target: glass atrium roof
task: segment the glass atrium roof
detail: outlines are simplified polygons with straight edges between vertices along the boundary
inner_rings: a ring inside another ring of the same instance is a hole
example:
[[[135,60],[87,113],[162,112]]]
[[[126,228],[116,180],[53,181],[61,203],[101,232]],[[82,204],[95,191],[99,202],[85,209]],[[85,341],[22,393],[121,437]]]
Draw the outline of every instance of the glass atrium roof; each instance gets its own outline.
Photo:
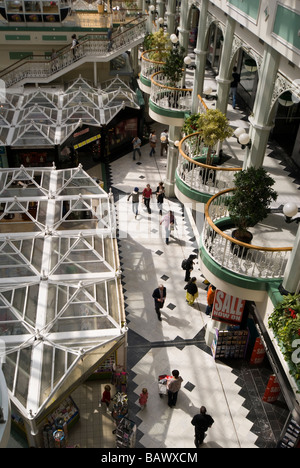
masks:
[[[65,91],[55,89],[51,90],[37,89],[26,90],[26,94],[15,92],[12,97],[7,89],[7,95],[0,109],[0,144],[5,145],[25,148],[42,147],[52,147],[56,145],[63,144],[76,129],[84,124],[98,127],[106,125],[125,107],[140,109],[136,94],[121,80],[117,77],[105,83],[100,87],[96,89],[87,81],[79,77],[69,85]]]
[[[5,344],[5,362],[2,366],[11,398],[23,415],[28,415],[32,418],[38,417],[48,405],[60,395],[60,389],[64,388],[67,379],[81,369],[86,359],[90,366],[96,364],[100,354],[109,344],[118,342],[125,334],[125,323],[115,230],[114,202],[111,195],[106,193],[81,167],[64,170],[53,168],[21,168],[0,170],[0,338]]]

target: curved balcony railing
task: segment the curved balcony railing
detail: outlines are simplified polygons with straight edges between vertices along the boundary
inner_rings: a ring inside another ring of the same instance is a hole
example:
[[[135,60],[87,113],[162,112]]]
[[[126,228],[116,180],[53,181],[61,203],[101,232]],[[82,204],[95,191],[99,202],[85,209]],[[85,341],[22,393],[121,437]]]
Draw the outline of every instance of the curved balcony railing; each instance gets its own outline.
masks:
[[[229,221],[228,202],[228,197],[232,196],[234,189],[229,189],[221,192],[212,197],[205,206],[205,223],[202,234],[202,243],[205,249],[213,260],[221,266],[240,275],[253,278],[259,278],[270,279],[283,277],[285,269],[292,247],[270,248],[248,244],[238,241],[217,227],[216,223],[222,221]]]
[[[170,86],[167,77],[160,71],[153,74],[151,78],[151,91],[150,98],[153,103],[159,107],[167,110],[184,112],[185,111],[190,111],[192,102],[192,95],[193,89],[184,88],[181,83],[178,87]]]
[[[152,50],[144,51],[141,55],[141,67],[140,78],[142,78],[148,82],[149,87],[151,87],[151,76],[161,70],[165,62],[161,61],[157,61],[150,59],[150,54],[158,51],[155,49],[150,49]]]
[[[113,34],[111,44],[107,39],[107,33],[99,33],[87,34],[79,39],[79,43],[74,56],[69,44],[58,51],[55,57],[50,60],[45,60],[43,56],[30,56],[19,61],[15,64],[7,68],[0,73],[0,78],[5,81],[6,87],[9,87],[24,81],[28,81],[38,79],[51,80],[51,77],[71,66],[84,57],[91,59],[99,58],[108,60],[115,54],[120,53],[126,47],[131,48],[134,41],[143,40],[146,29],[146,19],[142,18],[137,24],[135,19],[128,23],[125,30],[118,34]]]
[[[230,167],[209,165],[205,164],[207,149],[204,145],[201,138],[201,134],[198,132],[187,136],[182,139],[179,144],[179,154],[177,170],[177,176],[190,188],[196,191],[213,195],[222,190],[232,188],[234,187],[234,175],[243,168],[239,167]]]

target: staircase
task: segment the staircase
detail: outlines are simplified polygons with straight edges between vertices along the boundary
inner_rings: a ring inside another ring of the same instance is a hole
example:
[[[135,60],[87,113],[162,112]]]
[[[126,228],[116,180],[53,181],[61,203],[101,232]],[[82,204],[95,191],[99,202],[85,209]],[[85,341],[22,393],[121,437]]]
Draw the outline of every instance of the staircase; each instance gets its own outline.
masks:
[[[0,78],[4,81],[7,88],[24,85],[30,83],[49,83],[68,72],[73,70],[87,62],[107,62],[139,44],[143,42],[146,32],[146,18],[135,19],[123,26],[123,32],[113,34],[111,43],[108,41],[106,33],[96,33],[88,34],[80,38],[78,46],[74,54],[70,44],[61,49],[57,52],[57,56],[47,60],[43,56],[35,55],[22,59],[13,65],[7,68],[0,73]]]

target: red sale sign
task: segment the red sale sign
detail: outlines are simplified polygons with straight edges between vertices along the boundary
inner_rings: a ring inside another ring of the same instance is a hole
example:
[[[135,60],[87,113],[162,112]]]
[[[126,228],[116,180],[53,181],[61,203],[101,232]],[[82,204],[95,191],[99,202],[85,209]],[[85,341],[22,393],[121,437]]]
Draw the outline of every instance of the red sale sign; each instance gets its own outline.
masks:
[[[233,324],[237,324],[241,322],[245,305],[245,300],[238,298],[232,296],[220,290],[216,290],[212,313],[212,319],[219,321]]]

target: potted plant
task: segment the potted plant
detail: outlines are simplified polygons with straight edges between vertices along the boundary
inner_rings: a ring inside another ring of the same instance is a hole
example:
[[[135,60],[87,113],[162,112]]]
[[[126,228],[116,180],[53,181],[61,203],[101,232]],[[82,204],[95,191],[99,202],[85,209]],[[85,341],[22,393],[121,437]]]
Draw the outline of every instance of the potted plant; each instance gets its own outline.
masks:
[[[198,132],[198,123],[200,115],[200,113],[194,113],[196,114],[191,114],[186,117],[184,121],[184,124],[181,131],[185,136]]]
[[[273,178],[262,167],[258,168],[251,167],[235,174],[234,178],[235,182],[235,190],[233,196],[229,198],[228,204],[228,208],[231,220],[236,227],[231,236],[240,241],[247,243],[251,243],[252,235],[248,230],[249,227],[253,227],[258,223],[266,218],[270,212],[270,203],[277,200],[277,192],[272,188],[275,182]]]
[[[165,60],[169,53],[171,49],[171,43],[169,34],[165,33],[161,27],[157,32],[151,33],[146,36],[144,40],[144,50],[152,50],[149,54],[149,59],[155,61],[161,62],[165,61]]]
[[[217,109],[209,109],[204,113],[200,113],[197,124],[197,131],[201,133],[203,143],[209,149],[207,150],[206,163],[207,165],[211,165],[212,161],[213,147],[219,142],[221,142],[227,138],[231,137],[233,134],[233,129],[229,126],[229,122],[225,114]]]
[[[293,345],[295,341],[300,339],[300,295],[295,295],[289,294],[283,298],[282,302],[278,303],[273,312],[270,316],[268,321],[269,327],[273,329],[276,338],[286,361],[289,365],[291,374],[296,379],[299,388],[300,372],[300,368],[299,361],[295,362],[293,358],[296,349]]]
[[[184,74],[184,64],[185,50],[182,46],[170,49],[167,56],[165,59],[165,63],[162,69],[162,72],[165,76],[169,82],[169,86],[173,87],[177,87]]]

